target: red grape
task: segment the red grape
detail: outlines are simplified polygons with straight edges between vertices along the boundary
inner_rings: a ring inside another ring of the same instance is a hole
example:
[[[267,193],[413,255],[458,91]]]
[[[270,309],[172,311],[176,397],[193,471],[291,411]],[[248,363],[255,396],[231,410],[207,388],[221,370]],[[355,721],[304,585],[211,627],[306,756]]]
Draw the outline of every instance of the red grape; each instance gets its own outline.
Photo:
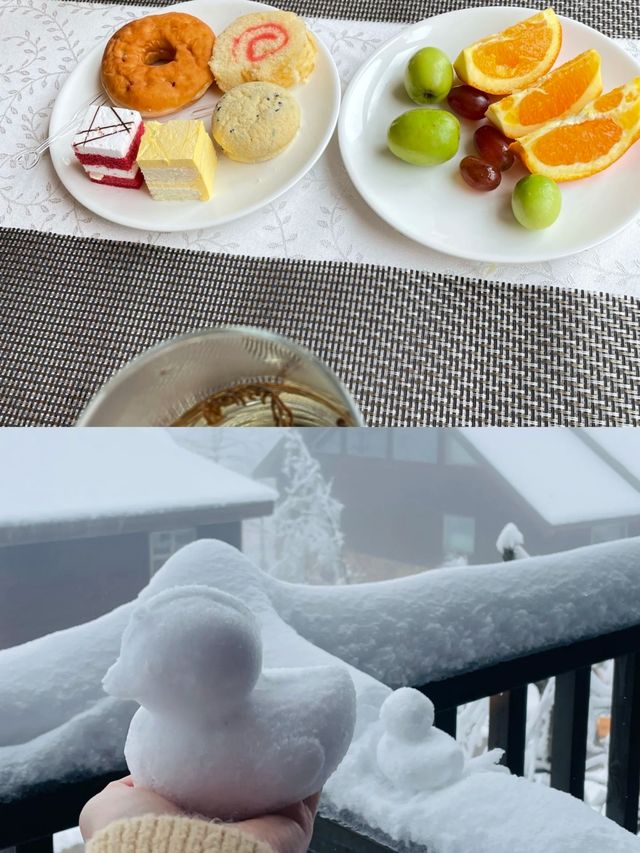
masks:
[[[494,165],[484,161],[479,158],[471,156],[467,156],[460,162],[460,170],[463,178],[472,188],[482,191],[489,191],[497,188],[501,181],[501,171]]]
[[[514,154],[508,149],[512,141],[506,137],[492,125],[487,124],[480,127],[474,132],[474,140],[475,146],[481,158],[490,163],[502,171],[509,169],[514,164]]]
[[[484,93],[466,84],[451,89],[447,99],[449,105],[454,112],[464,118],[475,120],[479,120],[483,118],[490,103],[489,97]]]

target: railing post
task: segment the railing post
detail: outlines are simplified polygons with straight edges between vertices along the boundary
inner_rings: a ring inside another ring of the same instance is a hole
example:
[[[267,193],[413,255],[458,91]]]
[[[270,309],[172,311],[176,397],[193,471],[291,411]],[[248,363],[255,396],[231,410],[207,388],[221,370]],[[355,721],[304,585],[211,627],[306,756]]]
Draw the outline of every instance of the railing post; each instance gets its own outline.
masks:
[[[584,799],[584,788],[591,668],[584,667],[556,676],[552,731],[551,770],[550,783],[552,787],[566,792],[580,799]]]
[[[609,753],[609,766],[606,815],[635,835],[638,830],[638,813],[640,786],[640,651],[615,658],[612,700],[612,714]]]
[[[53,836],[50,835],[18,845],[14,848],[16,853],[53,853]]]
[[[454,738],[456,737],[457,727],[457,707],[451,707],[453,708],[436,709],[434,723],[435,727],[445,732]]]
[[[488,743],[489,749],[499,747],[505,750],[503,762],[515,775],[524,776],[524,760],[526,731],[527,684],[491,697],[490,702],[489,734]]]

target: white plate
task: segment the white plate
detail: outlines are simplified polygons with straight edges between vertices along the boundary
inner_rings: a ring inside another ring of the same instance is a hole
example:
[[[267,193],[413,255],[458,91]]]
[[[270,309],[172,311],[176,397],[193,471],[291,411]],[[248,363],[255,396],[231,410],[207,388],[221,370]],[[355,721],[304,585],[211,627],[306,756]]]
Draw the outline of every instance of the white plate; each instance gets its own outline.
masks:
[[[339,140],[344,163],[358,191],[379,216],[400,232],[426,246],[457,257],[492,262],[538,262],[573,254],[598,244],[623,229],[640,213],[640,143],[635,146],[605,172],[580,181],[561,184],[563,203],[561,215],[552,227],[538,232],[527,231],[516,222],[510,208],[511,189],[526,172],[519,162],[506,173],[497,191],[479,193],[466,185],[459,174],[459,162],[466,154],[475,154],[471,137],[478,123],[463,120],[459,153],[446,163],[435,167],[416,167],[399,160],[386,149],[386,131],[393,118],[415,106],[403,90],[403,71],[410,57],[419,47],[431,45],[441,48],[453,61],[464,46],[534,14],[535,10],[505,7],[485,7],[452,12],[436,16],[409,27],[380,48],[357,73],[344,96],[339,121]],[[640,66],[619,46],[595,30],[562,16],[563,44],[557,65],[592,47],[600,51],[605,92],[640,74]]]
[[[71,151],[72,131],[53,143],[50,150],[54,168],[65,187],[80,203],[103,218],[129,227],[152,231],[184,231],[211,227],[237,219],[268,204],[299,181],[321,155],[329,141],[336,125],[340,103],[340,83],[336,67],[328,50],[317,38],[318,50],[316,68],[305,83],[292,89],[301,107],[301,128],[295,140],[282,154],[270,161],[258,164],[238,164],[219,154],[214,194],[209,202],[154,202],[145,187],[135,190],[100,186],[89,181]],[[95,92],[100,91],[100,67],[104,43],[84,57],[71,74],[57,98],[51,115],[50,135],[69,121],[80,104],[89,100]],[[193,0],[170,7],[172,11],[185,11],[205,21],[218,34],[238,16],[274,7],[247,0]],[[183,111],[161,119],[188,118],[192,110],[210,105],[212,110],[220,94],[213,86],[200,101]],[[204,123],[209,131],[209,118]]]

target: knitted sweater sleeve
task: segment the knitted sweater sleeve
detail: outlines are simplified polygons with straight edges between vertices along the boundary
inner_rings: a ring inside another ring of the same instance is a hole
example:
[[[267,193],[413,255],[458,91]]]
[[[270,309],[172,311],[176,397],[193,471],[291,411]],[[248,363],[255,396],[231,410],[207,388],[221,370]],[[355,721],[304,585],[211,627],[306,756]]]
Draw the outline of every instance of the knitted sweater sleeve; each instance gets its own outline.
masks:
[[[275,853],[267,843],[258,840],[229,824],[213,823],[200,819],[181,816],[165,815],[151,815],[115,821],[96,833],[86,845],[86,853]]]

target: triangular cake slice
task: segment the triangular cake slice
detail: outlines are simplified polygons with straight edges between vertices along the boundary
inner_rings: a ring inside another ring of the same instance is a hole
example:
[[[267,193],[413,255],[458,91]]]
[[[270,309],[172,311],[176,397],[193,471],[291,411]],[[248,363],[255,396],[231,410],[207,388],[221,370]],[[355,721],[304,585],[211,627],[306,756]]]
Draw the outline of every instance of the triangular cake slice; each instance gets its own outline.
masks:
[[[143,176],[136,159],[144,131],[144,125],[139,112],[106,106],[88,108],[80,127],[73,138],[73,150],[91,181],[111,186],[134,188],[139,188],[143,182]]]

